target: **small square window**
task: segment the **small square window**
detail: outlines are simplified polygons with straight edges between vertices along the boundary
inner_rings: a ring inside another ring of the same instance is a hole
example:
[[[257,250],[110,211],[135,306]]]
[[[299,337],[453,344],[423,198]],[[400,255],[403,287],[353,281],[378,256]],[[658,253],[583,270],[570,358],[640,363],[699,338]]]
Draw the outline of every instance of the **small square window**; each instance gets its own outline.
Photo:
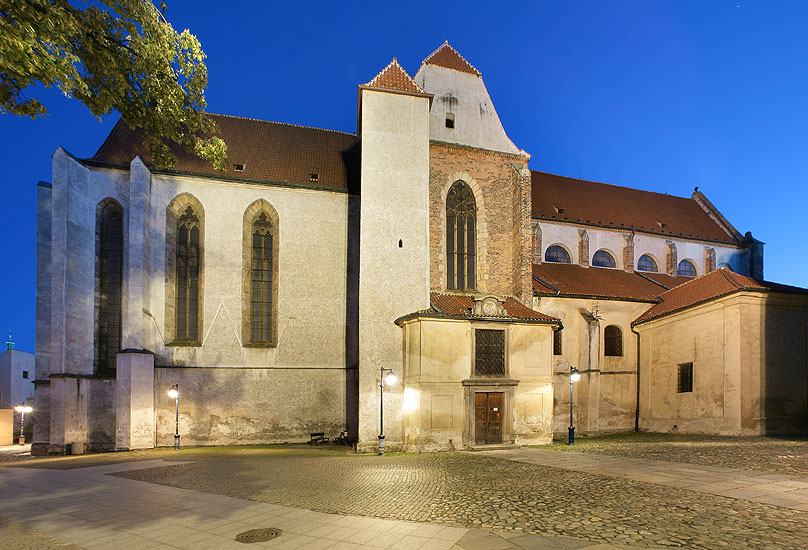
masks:
[[[23,372],[22,370],[22,377],[25,379],[29,379],[29,371],[24,370]]]
[[[559,356],[563,354],[562,341],[562,330],[556,330],[553,334],[553,355]]]
[[[235,172],[244,172],[245,167],[245,163],[237,163],[232,165]]]
[[[689,393],[693,391],[693,363],[678,364],[678,382],[677,393]]]
[[[310,181],[319,181],[319,173],[310,173]]]
[[[446,115],[445,122],[445,126],[448,128],[454,128],[455,126],[455,115],[452,113],[447,113]]]

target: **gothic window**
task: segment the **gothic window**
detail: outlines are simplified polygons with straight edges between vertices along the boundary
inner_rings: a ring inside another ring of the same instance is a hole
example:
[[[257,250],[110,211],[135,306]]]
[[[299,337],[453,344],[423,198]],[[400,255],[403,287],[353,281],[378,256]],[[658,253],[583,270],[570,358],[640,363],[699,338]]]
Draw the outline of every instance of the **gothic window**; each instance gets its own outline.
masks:
[[[273,207],[265,200],[259,199],[251,204],[245,211],[243,222],[243,272],[242,315],[242,344],[249,347],[271,347],[277,345],[278,259],[278,216]]]
[[[596,252],[595,253],[592,260],[592,265],[598,267],[616,268],[615,260],[611,254],[605,250],[601,249]]]
[[[505,332],[502,330],[486,329],[475,329],[475,376],[505,376]]]
[[[271,341],[272,267],[272,235],[270,222],[266,213],[261,211],[252,224],[251,286],[250,291],[250,341],[254,343]]]
[[[689,393],[693,391],[693,363],[678,364],[678,369],[677,392],[680,393]]]
[[[693,263],[688,260],[682,260],[678,265],[677,273],[679,276],[692,277],[697,277],[696,269]]]
[[[121,348],[122,303],[123,253],[123,209],[117,202],[107,198],[98,205],[96,216],[96,258],[94,367],[96,372],[110,371],[116,367],[116,355]]]
[[[622,335],[622,331],[617,325],[609,325],[604,330],[604,356],[623,356]]]
[[[197,341],[199,337],[198,330],[199,298],[199,277],[201,269],[200,260],[200,219],[190,204],[181,213],[177,220],[176,263],[176,340],[182,342]]]
[[[553,263],[563,263],[567,264],[571,263],[570,255],[564,248],[558,245],[553,245],[548,247],[545,253],[545,261]]]
[[[657,272],[658,268],[656,263],[654,259],[649,255],[645,254],[640,257],[638,263],[637,267],[639,271],[653,272]]]
[[[470,290],[476,289],[476,203],[470,187],[462,181],[458,181],[453,184],[448,193],[446,205],[447,273],[447,289]]]

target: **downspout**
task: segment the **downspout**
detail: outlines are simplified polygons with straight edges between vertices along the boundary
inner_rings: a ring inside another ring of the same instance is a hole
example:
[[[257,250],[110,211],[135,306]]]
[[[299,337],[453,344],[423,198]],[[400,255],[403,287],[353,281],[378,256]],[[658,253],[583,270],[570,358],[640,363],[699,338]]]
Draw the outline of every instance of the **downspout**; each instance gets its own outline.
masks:
[[[635,421],[635,426],[634,431],[639,432],[640,404],[640,334],[635,330],[633,324],[631,327],[631,332],[635,334],[637,338],[636,349],[636,398]]]

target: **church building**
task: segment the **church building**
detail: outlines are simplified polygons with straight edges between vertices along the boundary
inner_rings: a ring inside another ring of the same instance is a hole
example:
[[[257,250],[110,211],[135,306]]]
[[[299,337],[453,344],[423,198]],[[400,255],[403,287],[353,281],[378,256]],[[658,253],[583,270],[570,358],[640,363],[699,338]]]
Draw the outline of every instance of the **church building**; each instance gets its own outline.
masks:
[[[151,448],[173,444],[176,402],[166,392],[176,384],[179,394],[179,430],[183,446],[306,442],[314,432],[333,437],[346,430],[361,452],[376,449],[382,428],[388,450],[425,451],[549,443],[553,435],[567,433],[572,368],[582,373],[573,387],[576,433],[590,434],[639,430],[726,434],[805,433],[808,416],[808,290],[763,281],[763,243],[739,232],[699,190],[684,198],[560,176],[530,169],[530,155],[512,142],[504,130],[479,71],[445,42],[410,76],[395,59],[359,90],[356,134],[222,115],[211,115],[229,149],[226,173],[178,148],[174,169],[157,170],[137,133],[120,120],[93,157],[81,159],[60,148],[53,154],[53,182],[37,184],[36,416],[34,454]],[[388,372],[395,373],[398,382],[379,387]]]

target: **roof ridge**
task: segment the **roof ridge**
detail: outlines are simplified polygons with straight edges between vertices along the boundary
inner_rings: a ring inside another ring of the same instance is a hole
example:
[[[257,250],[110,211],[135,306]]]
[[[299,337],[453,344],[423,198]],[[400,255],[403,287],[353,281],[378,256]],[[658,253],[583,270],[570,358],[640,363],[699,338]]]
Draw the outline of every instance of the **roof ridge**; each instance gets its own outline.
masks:
[[[259,119],[253,117],[249,117],[217,113],[209,113],[208,114],[217,116],[242,120],[246,120],[270,124],[274,124],[300,128],[307,129],[317,130],[336,133],[350,136],[357,137],[357,133],[352,133],[331,129],[308,126],[278,121]]]
[[[548,175],[562,178],[587,183],[592,183],[625,189],[667,197],[686,200],[696,202],[690,197],[685,197],[677,195],[673,195],[666,193],[661,193],[657,191],[652,191],[624,185],[594,180],[590,180],[557,174],[552,173],[539,170],[531,170],[531,173],[535,173]]]
[[[471,68],[476,76],[481,77],[481,72],[475,67],[467,60],[452,46],[448,42],[446,39],[443,44],[442,44],[428,56],[423,60],[421,65],[430,64],[434,64],[429,62],[436,54],[445,48],[448,48],[453,53],[457,56],[466,64]],[[457,70],[452,68],[441,65],[435,65],[439,66],[453,70]],[[465,71],[458,71],[461,72],[467,72]]]

